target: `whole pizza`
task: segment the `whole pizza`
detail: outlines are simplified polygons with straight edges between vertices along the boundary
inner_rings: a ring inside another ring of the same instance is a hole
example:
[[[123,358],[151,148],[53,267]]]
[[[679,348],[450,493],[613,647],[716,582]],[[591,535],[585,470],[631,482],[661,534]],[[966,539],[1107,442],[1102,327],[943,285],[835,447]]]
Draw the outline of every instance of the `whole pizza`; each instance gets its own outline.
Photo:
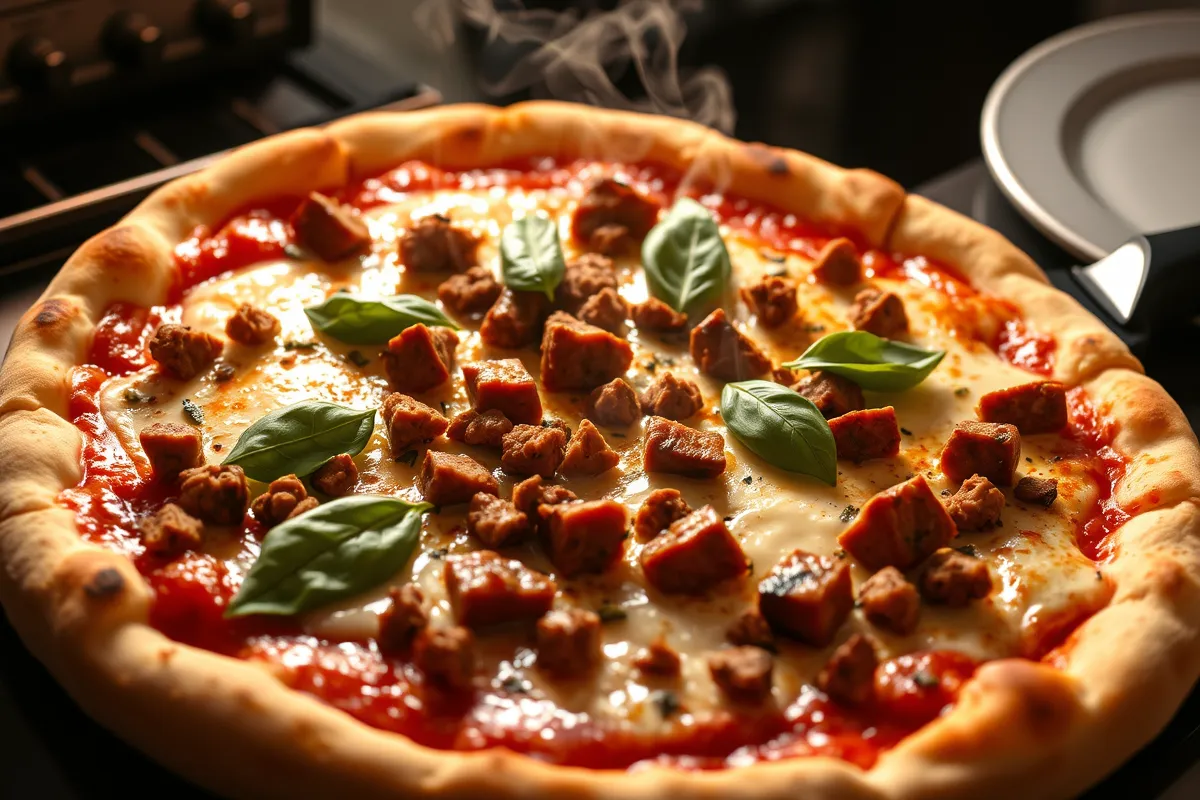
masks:
[[[77,251],[18,327],[0,377],[0,592],[22,638],[89,714],[173,769],[216,790],[239,796],[749,798],[1067,797],[1101,778],[1163,727],[1200,673],[1200,449],[1180,410],[1117,339],[1000,236],[865,170],[844,170],[800,153],[736,141],[683,121],[550,103],[361,116],[264,140],[163,188]]]

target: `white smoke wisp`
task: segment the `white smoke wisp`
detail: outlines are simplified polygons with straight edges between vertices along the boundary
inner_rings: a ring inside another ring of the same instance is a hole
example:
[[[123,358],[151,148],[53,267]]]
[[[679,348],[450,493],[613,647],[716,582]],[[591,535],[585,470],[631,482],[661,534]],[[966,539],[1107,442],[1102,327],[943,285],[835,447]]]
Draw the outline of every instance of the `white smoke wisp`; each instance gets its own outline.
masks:
[[[483,90],[497,97],[528,89],[537,98],[568,100],[608,108],[646,112],[688,119],[726,133],[732,132],[736,119],[728,77],[716,66],[681,72],[677,57],[687,30],[681,13],[700,9],[702,0],[625,0],[612,10],[581,14],[578,10],[518,9],[498,10],[491,0],[427,0],[416,10],[415,23],[435,42],[445,47],[453,44],[458,21],[464,21],[484,31],[488,43],[502,41],[527,54],[518,59],[506,75],[482,85]],[[646,96],[632,98],[623,93],[610,77],[611,70],[635,69]]]

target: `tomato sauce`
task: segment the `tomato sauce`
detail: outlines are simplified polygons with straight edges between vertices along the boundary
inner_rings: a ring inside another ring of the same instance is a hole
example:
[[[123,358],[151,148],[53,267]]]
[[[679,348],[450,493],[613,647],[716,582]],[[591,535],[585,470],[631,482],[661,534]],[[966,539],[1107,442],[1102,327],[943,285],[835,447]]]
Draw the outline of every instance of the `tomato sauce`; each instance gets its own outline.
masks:
[[[710,769],[801,755],[832,755],[869,769],[882,751],[939,715],[954,699],[960,686],[972,675],[977,665],[961,654],[939,651],[911,654],[881,664],[876,673],[881,699],[878,705],[850,712],[809,687],[788,707],[766,711],[722,711],[706,717],[692,717],[684,706],[669,716],[676,721],[655,735],[605,726],[582,714],[566,712],[554,703],[500,687],[452,697],[424,690],[420,674],[402,662],[386,658],[370,643],[327,643],[308,637],[263,636],[249,642],[241,657],[267,661],[291,688],[316,695],[371,726],[403,734],[433,748],[474,750],[500,746],[558,764],[596,768],[622,769],[647,761],[689,769]]]
[[[617,729],[499,685],[450,698],[424,690],[420,674],[404,661],[383,656],[372,642],[318,640],[301,634],[292,620],[257,617],[228,619],[223,615],[250,562],[191,552],[170,561],[145,553],[137,533],[137,520],[173,497],[176,488],[148,480],[107,427],[99,409],[99,393],[108,377],[128,374],[148,365],[147,340],[156,326],[177,311],[114,304],[100,321],[87,365],[74,371],[69,415],[83,435],[81,484],[63,493],[61,501],[75,512],[82,536],[130,555],[154,593],[150,623],[173,639],[224,654],[266,662],[289,686],[317,697],[372,726],[398,732],[435,748],[473,750],[501,746],[556,763],[618,769],[651,762],[686,769],[712,769],[803,755],[829,755],[869,768],[882,752],[945,711],[978,665],[961,654],[943,651],[911,653],[882,663],[877,670],[875,698],[868,707],[850,709],[834,703],[810,686],[789,707],[758,713],[728,711],[694,718],[685,708],[675,710],[674,722],[653,735]],[[488,169],[451,172],[413,161],[341,192],[339,198],[363,209],[400,200],[410,192],[441,188],[517,187],[528,190],[579,191],[594,174],[610,172],[612,165],[535,160]],[[286,256],[295,236],[287,220],[299,201],[287,197],[266,207],[241,210],[214,231],[200,228],[175,250],[179,271],[173,301],[195,284],[260,261]],[[666,202],[680,187],[710,208],[726,228],[749,233],[774,250],[815,256],[831,237],[788,214],[751,201],[708,193],[661,166],[616,166],[617,176]],[[1102,498],[1080,527],[1079,547],[1098,561],[1111,555],[1111,533],[1129,517],[1114,501],[1112,488],[1124,473],[1124,459],[1111,448],[1113,428],[1078,389],[1071,391],[1069,445],[1092,465]],[[963,275],[925,259],[864,250],[868,275],[918,282],[956,300],[978,296]],[[1003,359],[1041,375],[1051,374],[1056,343],[1013,317],[992,344]],[[248,516],[242,534],[252,558],[260,531]]]
[[[1007,321],[999,333],[994,348],[1003,359],[1014,365],[1035,373],[1047,376],[1053,371],[1056,343],[1053,337],[1033,330],[1022,319],[1012,319]]]

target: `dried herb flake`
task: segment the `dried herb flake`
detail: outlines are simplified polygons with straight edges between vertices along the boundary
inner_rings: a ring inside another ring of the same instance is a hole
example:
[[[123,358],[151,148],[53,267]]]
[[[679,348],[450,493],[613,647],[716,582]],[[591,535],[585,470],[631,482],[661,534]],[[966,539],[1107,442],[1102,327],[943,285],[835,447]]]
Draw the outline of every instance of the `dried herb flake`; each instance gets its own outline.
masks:
[[[603,604],[597,608],[596,612],[602,623],[617,622],[626,620],[628,616],[627,612],[622,608],[613,604]]]
[[[193,425],[204,425],[204,412],[200,407],[188,398],[182,399],[183,413]]]
[[[841,512],[839,518],[842,523],[850,523],[856,518],[860,511],[860,508],[852,505],[847,505]]]

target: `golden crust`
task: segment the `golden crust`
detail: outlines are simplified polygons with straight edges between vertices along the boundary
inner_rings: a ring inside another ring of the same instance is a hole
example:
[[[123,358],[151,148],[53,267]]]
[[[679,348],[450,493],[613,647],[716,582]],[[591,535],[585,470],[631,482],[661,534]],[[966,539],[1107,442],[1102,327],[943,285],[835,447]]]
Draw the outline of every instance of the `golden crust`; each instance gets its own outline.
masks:
[[[210,168],[158,190],[121,223],[82,246],[19,325],[0,381],[0,564],[0,600],[26,643],[90,713],[166,764],[201,783],[240,797],[343,793],[363,797],[517,797],[598,796],[622,798],[743,796],[751,784],[755,798],[904,798],[954,795],[1060,797],[1075,793],[1146,741],[1166,720],[1200,673],[1200,450],[1179,409],[1111,333],[1069,298],[1050,287],[1036,266],[1003,238],[868,171],[843,170],[803,154],[731,141],[702,127],[673,120],[552,103],[530,103],[503,110],[467,105],[396,115],[363,115],[319,130],[286,134],[245,148]],[[740,770],[694,773],[653,768],[633,774],[558,768],[504,751],[464,753],[433,751],[366,725],[287,688],[263,668],[173,643],[146,625],[150,592],[128,559],[80,540],[69,511],[54,504],[58,491],[79,481],[79,434],[65,419],[70,368],[81,362],[99,316],[111,301],[162,302],[173,275],[171,248],[200,225],[211,226],[257,199],[340,186],[416,157],[449,167],[478,166],[536,153],[566,157],[654,160],[687,170],[689,178],[772,203],[816,224],[900,253],[925,255],[955,266],[983,290],[1013,300],[1038,328],[1057,336],[1056,378],[1085,388],[1119,424],[1115,446],[1133,457],[1117,498],[1138,512],[1118,533],[1116,557],[1103,569],[1116,588],[1111,604],[1080,627],[1052,657],[1056,667],[1008,659],[983,666],[954,710],[892,749],[868,772],[826,757],[754,765],[751,783]]]

